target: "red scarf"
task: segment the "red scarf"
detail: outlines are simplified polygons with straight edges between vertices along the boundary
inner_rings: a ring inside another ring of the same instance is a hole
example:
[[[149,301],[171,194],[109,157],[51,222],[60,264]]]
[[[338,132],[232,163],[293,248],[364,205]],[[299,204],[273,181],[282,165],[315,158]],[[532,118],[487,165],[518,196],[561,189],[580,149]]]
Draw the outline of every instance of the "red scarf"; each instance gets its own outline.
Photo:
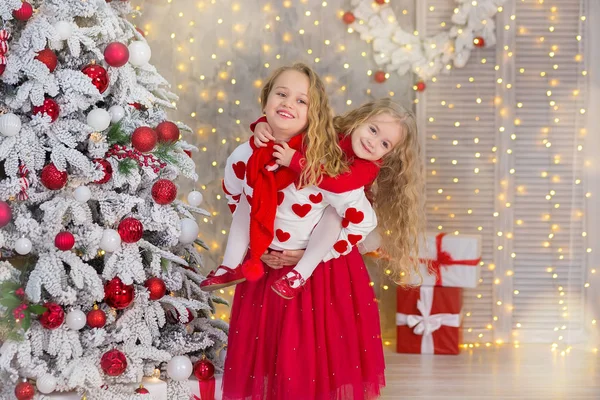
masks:
[[[265,166],[274,163],[273,150],[274,142],[268,142],[266,147],[256,147],[251,137],[250,142],[253,152],[247,163],[246,177],[248,185],[253,188],[253,196],[248,199],[251,207],[250,222],[250,257],[242,266],[242,270],[247,280],[254,281],[259,279],[265,272],[260,258],[274,239],[274,224],[277,208],[277,192],[295,182],[299,176],[289,168],[280,167],[274,172],[268,171]],[[303,134],[299,134],[290,139],[288,145],[299,152],[302,146]]]

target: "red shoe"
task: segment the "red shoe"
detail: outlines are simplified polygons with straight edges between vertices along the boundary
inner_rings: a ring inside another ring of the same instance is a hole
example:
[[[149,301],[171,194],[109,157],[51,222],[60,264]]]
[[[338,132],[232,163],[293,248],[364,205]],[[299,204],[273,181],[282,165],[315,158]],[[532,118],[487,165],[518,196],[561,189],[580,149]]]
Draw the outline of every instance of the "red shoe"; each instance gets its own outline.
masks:
[[[243,275],[241,268],[231,269],[225,266],[221,265],[216,270],[209,273],[205,280],[201,282],[199,286],[202,291],[209,292],[220,289],[240,283],[245,281],[246,279]],[[215,277],[215,273],[221,268],[227,272]]]
[[[288,277],[287,274],[273,283],[271,287],[277,294],[285,299],[289,300],[294,298],[302,289],[304,284],[306,283],[299,272],[295,270],[291,270],[290,273],[294,274],[292,277]],[[300,283],[300,285],[296,287],[292,287],[293,282],[297,281],[297,279]]]

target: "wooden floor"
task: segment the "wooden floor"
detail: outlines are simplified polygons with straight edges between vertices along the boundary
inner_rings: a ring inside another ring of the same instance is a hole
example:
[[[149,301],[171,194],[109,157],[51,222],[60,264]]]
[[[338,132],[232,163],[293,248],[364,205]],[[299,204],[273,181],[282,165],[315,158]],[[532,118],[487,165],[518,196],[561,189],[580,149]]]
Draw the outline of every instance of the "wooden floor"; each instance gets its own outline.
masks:
[[[600,400],[600,354],[574,349],[564,357],[555,352],[551,352],[549,345],[529,345],[523,344],[518,349],[508,345],[476,348],[464,351],[458,356],[427,356],[400,354],[393,352],[393,346],[386,347],[386,374],[387,386],[384,390],[382,399],[562,399],[590,399]]]

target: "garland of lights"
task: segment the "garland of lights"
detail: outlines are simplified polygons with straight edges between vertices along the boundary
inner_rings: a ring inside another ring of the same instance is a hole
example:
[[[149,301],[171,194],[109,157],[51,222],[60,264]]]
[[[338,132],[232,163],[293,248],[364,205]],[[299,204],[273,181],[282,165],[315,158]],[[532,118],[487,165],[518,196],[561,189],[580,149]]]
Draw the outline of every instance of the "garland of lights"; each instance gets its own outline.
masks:
[[[421,39],[417,31],[408,32],[399,25],[393,9],[387,4],[389,0],[352,0],[352,10],[343,14],[343,21],[349,25],[349,32],[355,31],[359,33],[362,39],[373,44],[375,63],[387,73],[396,72],[401,76],[412,70],[421,80],[428,80],[443,70],[450,70],[453,65],[459,69],[465,66],[474,48],[491,47],[496,44],[494,16],[502,10],[501,6],[505,0],[456,0],[458,4],[451,19],[451,25],[448,29],[428,38]]]

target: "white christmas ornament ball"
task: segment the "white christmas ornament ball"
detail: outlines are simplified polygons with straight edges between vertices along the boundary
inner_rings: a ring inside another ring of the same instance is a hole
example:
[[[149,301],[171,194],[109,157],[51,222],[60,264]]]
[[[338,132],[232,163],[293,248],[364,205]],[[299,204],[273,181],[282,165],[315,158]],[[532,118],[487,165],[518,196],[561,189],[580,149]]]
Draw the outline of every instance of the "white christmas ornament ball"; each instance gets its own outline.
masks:
[[[88,113],[87,118],[87,124],[97,131],[102,131],[108,128],[110,124],[111,120],[111,116],[108,111],[100,108],[96,108]]]
[[[53,375],[49,374],[45,374],[36,380],[36,386],[39,391],[44,394],[49,394],[55,391],[57,384],[57,380]]]
[[[121,245],[121,238],[119,234],[116,230],[112,229],[106,229],[103,233],[100,244],[100,248],[107,252],[113,252],[119,249]]]
[[[191,360],[185,356],[175,356],[167,363],[167,373],[170,378],[176,381],[180,381],[187,380],[190,376],[192,374],[193,368]]]
[[[32,242],[27,238],[19,238],[15,243],[15,250],[18,254],[23,255],[29,254],[32,248]]]
[[[197,191],[193,191],[188,194],[187,199],[189,204],[194,207],[198,207],[203,201],[203,194]]]
[[[86,314],[80,310],[72,310],[67,314],[66,319],[66,323],[68,328],[75,331],[82,329],[86,324]]]
[[[179,238],[179,242],[183,244],[189,244],[195,241],[198,235],[199,231],[199,227],[195,220],[189,218],[185,218],[180,221],[181,233]]]
[[[146,42],[140,41],[134,41],[129,44],[128,48],[129,52],[129,62],[133,65],[138,66],[142,66],[148,63],[151,57],[151,49]]]
[[[119,122],[125,115],[125,109],[121,106],[119,105],[115,105],[110,107],[108,111],[111,117],[111,122],[115,123]]]
[[[73,196],[77,202],[83,203],[87,202],[91,197],[91,192],[89,188],[85,186],[79,186],[75,190],[74,189]]]
[[[18,134],[21,128],[21,122],[20,118],[16,115],[12,113],[8,113],[0,116],[0,134],[9,137],[14,136]]]
[[[72,33],[72,29],[71,24],[65,21],[58,21],[54,26],[55,29],[59,36],[61,40],[66,40],[70,38]]]

